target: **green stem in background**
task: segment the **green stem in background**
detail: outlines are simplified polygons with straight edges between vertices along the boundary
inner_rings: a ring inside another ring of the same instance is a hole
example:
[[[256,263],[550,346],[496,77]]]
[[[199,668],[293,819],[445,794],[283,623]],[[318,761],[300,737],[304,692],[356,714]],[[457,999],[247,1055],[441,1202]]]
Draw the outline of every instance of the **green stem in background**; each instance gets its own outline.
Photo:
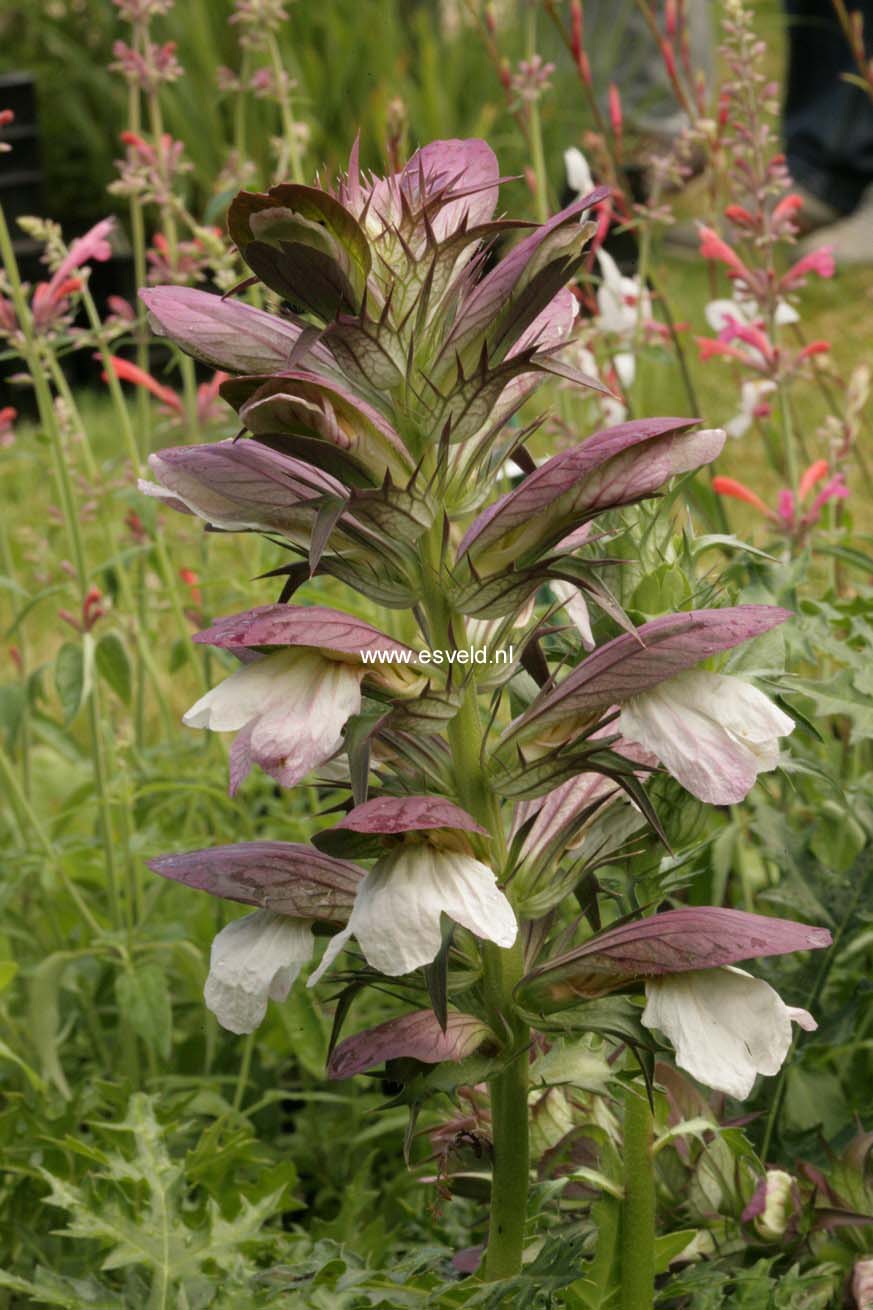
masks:
[[[92,297],[86,283],[82,292],[83,303],[101,358],[109,391],[118,420],[121,433],[134,475],[139,473],[139,454],[127,404],[119,381],[111,362],[110,350],[103,325]],[[195,670],[202,689],[207,690],[202,670],[196,659],[176,577],[162,535],[157,532],[153,543],[161,577],[164,584],[183,647],[189,662]]]
[[[232,1103],[234,1111],[239,1112],[241,1110],[248,1083],[255,1041],[255,1033],[249,1033],[244,1040],[242,1056]]]
[[[305,182],[301,152],[291,102],[291,94],[283,94],[283,83],[287,74],[283,67],[279,48],[275,36],[271,33],[268,39],[268,51],[275,78],[280,110],[283,137],[286,143],[292,178],[295,183],[301,184]]]
[[[778,381],[778,391],[781,421],[784,440],[785,474],[789,487],[796,498],[799,482],[799,464],[797,454],[796,437],[786,384],[783,378]]]
[[[31,830],[51,866],[56,871],[65,891],[77,908],[94,937],[101,936],[103,931],[75,884],[71,881],[50,839],[20,786],[13,766],[4,750],[0,746],[0,775],[23,837],[27,829]]]
[[[139,197],[133,194],[130,200],[130,227],[136,289],[144,287],[147,281],[146,237],[143,205]],[[134,683],[134,735],[137,748],[141,750],[145,742],[146,698],[146,667],[140,642],[137,647]],[[150,398],[144,389],[139,389],[137,397],[137,423],[139,459],[141,463],[147,459],[151,446],[151,411]],[[149,335],[144,305],[137,295],[135,302],[136,318],[135,333],[137,366],[145,372],[149,372]],[[144,561],[140,560],[137,569],[136,604],[130,611],[136,613],[136,619],[140,632],[145,632],[147,628],[145,569]],[[142,125],[141,94],[139,88],[132,84],[129,91],[128,106],[128,128],[139,135]],[[141,34],[137,33],[136,41],[141,42]]]
[[[536,194],[535,198],[538,221],[545,224],[549,216],[548,182],[546,168],[541,119],[538,99],[535,94],[530,103],[528,115],[531,160],[536,187]],[[536,54],[536,20],[537,10],[535,5],[529,5],[527,20],[527,59],[531,61]]]
[[[29,667],[27,642],[23,626],[18,633],[17,641],[20,663],[19,675],[24,696],[24,703],[18,731],[21,745],[21,775],[23,794],[29,800],[31,795],[31,730],[30,713],[31,709],[28,671]],[[0,515],[0,565],[5,576],[14,586],[18,586],[17,573],[14,556],[10,540],[6,515]]]
[[[51,375],[56,392],[64,401],[82,446],[86,474],[95,486],[99,483],[99,471],[91,448],[86,426],[82,420],[80,412],[56,354],[50,346],[45,350],[43,361]]]
[[[199,427],[197,386],[194,360],[183,352],[180,356],[180,368],[183,385],[183,398],[186,433],[189,441],[196,441],[199,435]]]
[[[624,1095],[624,1197],[621,1220],[620,1285],[620,1310],[651,1310],[654,1299],[655,1253],[655,1199],[652,1112],[644,1089],[636,1085],[626,1088]]]
[[[248,49],[244,48],[242,52],[239,80],[241,89],[234,97],[234,147],[238,157],[238,166],[242,166],[247,157],[247,94],[246,90],[250,74],[250,58]]]

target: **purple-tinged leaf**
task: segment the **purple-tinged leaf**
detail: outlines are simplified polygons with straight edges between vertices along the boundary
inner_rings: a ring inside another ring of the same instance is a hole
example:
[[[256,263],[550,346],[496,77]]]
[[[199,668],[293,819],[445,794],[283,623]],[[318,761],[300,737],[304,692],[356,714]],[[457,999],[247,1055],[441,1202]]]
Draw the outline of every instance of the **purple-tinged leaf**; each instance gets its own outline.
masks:
[[[350,162],[349,176],[338,187],[338,199],[359,219],[366,214],[370,229],[380,220],[386,227],[401,231],[407,241],[415,235],[412,229],[424,230],[426,220],[435,239],[441,241],[451,237],[458,229],[483,224],[489,220],[497,203],[499,176],[497,160],[490,146],[484,140],[472,138],[440,140],[429,143],[414,153],[401,172],[362,185],[356,159]]]
[[[362,659],[365,652],[383,652],[395,654],[408,654],[410,664],[414,665],[416,652],[367,623],[343,612],[322,606],[303,606],[272,604],[259,607],[217,620],[208,628],[194,635],[194,641],[223,648],[289,646],[308,646]],[[374,659],[373,666],[378,669],[381,663]]]
[[[521,484],[489,506],[467,530],[459,548],[459,558],[469,553],[478,570],[480,560],[500,566],[504,556],[512,560],[535,549],[545,550],[588,519],[605,510],[628,504],[655,493],[670,477],[696,468],[716,457],[724,444],[724,433],[718,430],[689,433],[697,421],[672,417],[634,421],[600,431],[581,444],[553,456],[523,480]]]
[[[719,967],[750,959],[828,947],[833,941],[828,929],[725,908],[703,906],[670,911],[613,927],[532,971],[519,985],[524,1004],[551,1008],[572,1002],[574,998],[594,998],[644,978]]]
[[[242,256],[257,275],[281,295],[302,302],[328,320],[342,305],[355,312],[359,306],[371,265],[370,245],[355,217],[332,195],[317,188],[293,184],[281,184],[264,193],[239,192],[228,211],[228,229]]]
[[[663,616],[641,625],[634,633],[624,633],[591,653],[556,687],[538,696],[524,714],[511,725],[505,736],[542,729],[546,724],[571,716],[595,713],[621,702],[699,664],[708,657],[763,634],[790,617],[790,612],[775,606],[745,605],[720,609],[706,609]]]
[[[487,830],[478,824],[474,818],[456,804],[438,796],[380,796],[354,808],[335,827],[362,833],[393,834],[413,830],[451,829],[474,832],[487,835]]]
[[[335,1048],[328,1065],[328,1076],[332,1079],[347,1078],[382,1065],[387,1061],[398,1059],[412,1059],[425,1063],[459,1062],[472,1054],[489,1039],[493,1041],[493,1035],[487,1025],[475,1016],[453,1012],[448,1013],[446,1031],[442,1030],[433,1012],[429,1010],[407,1014],[345,1039]]]
[[[302,325],[243,303],[192,288],[169,285],[142,289],[138,294],[148,308],[150,325],[157,335],[169,338],[189,354],[215,368],[233,373],[268,374],[287,368],[289,359],[300,337]],[[318,368],[336,374],[336,363],[327,350],[316,346],[311,353]]]
[[[157,481],[140,483],[140,490],[183,512],[193,513],[215,527],[225,530],[253,530],[277,532],[298,542],[307,542],[319,504],[324,498],[345,503],[349,493],[342,483],[325,472],[253,440],[227,441],[165,449],[149,456],[149,468]]]
[[[292,916],[333,921],[346,920],[365,870],[347,861],[335,859],[308,845],[261,840],[154,857],[147,866],[161,876],[222,898]]]
[[[373,321],[364,312],[357,318],[342,315],[327,327],[322,338],[337,365],[351,382],[360,389],[389,390],[398,386],[404,377],[406,360],[402,344],[390,322]]]
[[[381,484],[387,474],[400,485],[405,485],[413,469],[413,461],[397,432],[381,413],[347,386],[306,371],[294,371],[271,377],[246,377],[229,380],[221,385],[221,396],[239,411],[240,421],[256,435],[296,434],[327,443],[358,463],[374,484]]]
[[[532,269],[543,264],[543,246],[548,251],[551,237],[569,225],[576,224],[586,210],[608,197],[608,188],[599,188],[585,197],[578,199],[533,232],[515,247],[478,284],[465,301],[444,348],[444,357],[449,359],[462,352],[491,327],[495,337],[503,338],[506,334],[507,309],[511,311],[515,300],[519,299],[530,277]],[[527,323],[520,323],[512,341],[506,343],[509,349],[560,288],[556,287],[530,315]]]

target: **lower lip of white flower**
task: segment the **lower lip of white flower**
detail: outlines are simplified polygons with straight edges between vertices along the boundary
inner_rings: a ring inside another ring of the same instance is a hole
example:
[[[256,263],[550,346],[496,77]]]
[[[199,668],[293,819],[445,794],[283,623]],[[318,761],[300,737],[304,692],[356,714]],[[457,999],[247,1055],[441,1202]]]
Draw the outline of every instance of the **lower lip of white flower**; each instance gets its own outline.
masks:
[[[310,922],[277,914],[268,910],[259,910],[231,922],[218,933],[212,944],[209,973],[204,991],[205,1003],[225,1029],[238,1034],[251,1032],[261,1023],[266,1013],[268,999],[283,1002],[304,964],[311,958],[313,942]]]
[[[434,847],[428,841],[404,845],[379,862],[361,881],[347,928],[331,941],[318,969],[310,978],[310,986],[318,981],[348,939],[355,936],[370,966],[389,976],[399,976],[434,961],[442,945],[442,915],[477,935],[505,948],[514,944],[518,925],[511,905],[498,886],[493,870],[468,854]]]

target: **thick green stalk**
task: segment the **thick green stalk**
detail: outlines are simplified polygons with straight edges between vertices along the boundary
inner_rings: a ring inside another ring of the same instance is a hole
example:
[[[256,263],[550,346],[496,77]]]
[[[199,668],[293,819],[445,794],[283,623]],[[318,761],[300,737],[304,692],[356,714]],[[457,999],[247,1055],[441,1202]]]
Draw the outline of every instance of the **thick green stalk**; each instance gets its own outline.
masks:
[[[514,989],[524,971],[523,948],[519,938],[511,949],[504,949],[486,942],[482,947],[485,1001],[491,1027],[503,1044],[507,1062],[501,1073],[488,1081],[491,1100],[493,1151],[491,1209],[488,1244],[483,1273],[489,1281],[516,1275],[521,1268],[529,1182],[528,1054],[530,1031],[515,1013]],[[505,862],[505,842],[499,808],[482,766],[483,731],[475,679],[470,679],[457,715],[450,722],[448,732],[458,797],[467,810],[487,828],[493,839],[491,862],[499,873]],[[425,607],[428,615],[431,641],[448,649],[450,633],[462,645],[465,634],[463,615],[453,613],[441,586],[440,537],[437,524],[423,547],[422,574]]]
[[[522,944],[517,940],[514,947],[506,950],[488,943],[483,948],[486,1000],[492,1027],[506,1041],[513,1053],[509,1062],[501,1073],[489,1081],[491,1106],[493,1151],[491,1202],[488,1240],[483,1275],[490,1281],[513,1276],[521,1270],[529,1183],[529,1113],[528,1106],[529,1030],[514,1017],[513,990],[523,971]]]
[[[620,1310],[651,1310],[654,1298],[655,1254],[655,1194],[652,1146],[652,1114],[645,1092],[637,1087],[628,1087],[624,1097],[624,1199],[621,1219]]]

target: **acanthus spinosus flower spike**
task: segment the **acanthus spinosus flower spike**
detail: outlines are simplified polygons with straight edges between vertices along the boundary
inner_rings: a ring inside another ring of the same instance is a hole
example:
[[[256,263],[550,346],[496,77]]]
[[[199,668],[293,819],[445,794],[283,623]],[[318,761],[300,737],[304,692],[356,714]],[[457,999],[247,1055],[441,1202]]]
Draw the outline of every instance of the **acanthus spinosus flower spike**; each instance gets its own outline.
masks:
[[[592,190],[541,225],[498,218],[498,163],[486,142],[454,140],[427,144],[387,178],[363,175],[356,146],[335,188],[282,184],[265,193],[240,192],[229,208],[229,232],[249,270],[284,303],[275,314],[181,287],[154,287],[144,298],[157,331],[228,376],[220,391],[240,420],[218,442],[158,452],[147,492],[221,530],[260,531],[288,553],[280,601],[217,620],[196,638],[240,659],[240,667],[187,711],[186,723],[232,733],[231,786],[236,789],[254,762],[285,787],[309,777],[340,792],[347,816],[308,847],[228,848],[157,859],[156,872],[255,907],[214,941],[206,999],[228,1028],[249,1032],[311,958],[313,934],[331,936],[309,983],[351,977],[354,990],[401,976],[410,1011],[335,1048],[330,1072],[352,1074],[384,1058],[406,1079],[404,1067],[469,1058],[491,1087],[492,1226],[484,1272],[493,1279],[520,1269],[527,1180],[530,1008],[565,1009],[584,1001],[592,974],[597,994],[648,985],[648,1018],[676,1041],[679,1061],[726,1087],[744,1089],[768,1040],[781,1055],[793,1016],[777,997],[725,969],[751,956],[825,945],[821,930],[711,910],[675,911],[616,927],[554,959],[556,934],[573,943],[582,931],[569,900],[582,869],[623,857],[623,844],[645,824],[660,832],[645,781],[660,760],[696,794],[733,802],[775,758],[790,721],[751,685],[701,668],[704,661],[769,630],[788,615],[772,606],[743,606],[664,615],[635,627],[604,583],[594,549],[619,516],[590,531],[593,520],[639,502],[717,457],[726,435],[685,418],[645,418],[600,431],[536,465],[510,417],[548,379],[605,394],[603,384],[571,363],[577,301],[567,285],[579,270],[608,189]],[[317,603],[321,576],[401,613],[375,626]],[[452,658],[497,632],[519,644],[505,668],[485,670]],[[726,1024],[702,1041],[687,1020],[688,1005],[707,1006],[721,987]],[[543,1142],[573,1114],[570,1099],[547,1092],[538,1101]],[[523,475],[514,490],[495,496],[495,483],[510,456]],[[743,1015],[761,1027],[749,1053],[734,1042]],[[591,923],[607,907],[591,878]],[[549,623],[563,603],[580,630]],[[537,594],[544,583],[559,587],[537,614]],[[498,240],[506,252],[489,267],[484,255]],[[460,969],[464,1010],[454,1007]]]

